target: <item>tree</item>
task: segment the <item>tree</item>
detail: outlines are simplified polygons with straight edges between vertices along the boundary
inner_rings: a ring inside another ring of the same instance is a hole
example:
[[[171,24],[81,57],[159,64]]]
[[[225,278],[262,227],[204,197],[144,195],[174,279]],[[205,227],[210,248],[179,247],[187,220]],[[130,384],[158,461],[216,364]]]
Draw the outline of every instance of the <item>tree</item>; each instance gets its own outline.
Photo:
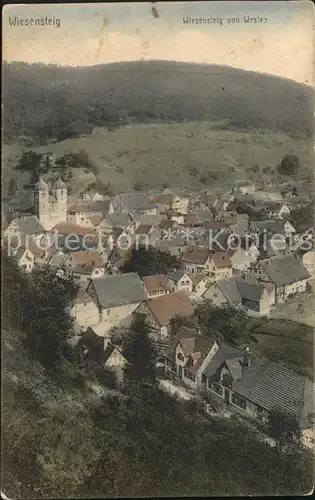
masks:
[[[138,181],[133,184],[133,189],[138,192],[144,191],[145,190],[145,186],[143,182],[144,181]]]
[[[272,437],[277,440],[280,444],[282,446],[287,443],[295,441],[300,439],[300,430],[298,421],[296,417],[289,412],[278,407],[275,407],[270,413],[268,417],[268,426]]]
[[[176,315],[170,319],[170,335],[172,336],[176,335],[176,334],[181,326],[185,326],[189,328],[196,329],[196,323],[197,323],[196,319],[197,318],[184,316]]]
[[[228,341],[234,343],[241,340],[244,340],[244,331],[246,331],[246,325],[248,321],[248,318],[245,312],[236,309],[228,305],[221,308],[212,305],[210,301],[205,301],[197,307],[195,313],[205,334],[210,330],[215,329]]]
[[[11,179],[8,188],[8,195],[10,196],[14,196],[17,190],[17,183],[16,179],[12,178]]]
[[[296,174],[300,167],[299,159],[296,155],[290,154],[286,154],[283,158],[278,168],[279,172],[284,175],[291,175]]]
[[[126,340],[123,347],[123,353],[127,361],[124,370],[124,382],[128,385],[134,383],[142,383],[149,382],[150,384],[154,384],[156,379],[156,358],[157,356],[155,347],[150,338],[152,329],[144,314],[136,314],[130,328],[130,335]]]
[[[44,162],[44,172],[49,172],[51,167],[50,160],[48,155],[46,155]]]
[[[23,153],[18,163],[15,168],[16,170],[28,172],[30,175],[30,180],[31,184],[35,184],[37,181],[43,169],[42,160],[42,154],[32,151],[28,151]]]
[[[53,271],[48,266],[36,269],[29,276],[26,298],[23,310],[23,315],[22,328],[26,336],[27,344],[38,360],[45,368],[54,370],[58,369],[61,358],[66,346],[67,340],[71,334],[73,325],[73,319],[69,313],[70,304],[76,293],[76,287],[73,281],[68,277],[64,279],[57,277]]]
[[[181,267],[179,260],[168,252],[161,251],[152,247],[148,248],[140,245],[139,249],[132,248],[130,255],[121,268],[122,273],[136,272],[142,277],[148,275],[152,275],[167,274],[172,269]]]
[[[314,221],[314,206],[311,202],[306,205],[291,211],[290,215],[289,215],[288,219],[291,223],[295,229],[299,229],[300,227],[304,227],[304,228],[308,226],[309,228],[313,227]]]
[[[3,292],[2,299],[2,318],[8,325],[20,328],[22,324],[24,312],[24,305],[27,300],[28,275],[19,268],[16,258],[8,255],[8,249],[4,247],[1,250],[2,278],[2,288]]]

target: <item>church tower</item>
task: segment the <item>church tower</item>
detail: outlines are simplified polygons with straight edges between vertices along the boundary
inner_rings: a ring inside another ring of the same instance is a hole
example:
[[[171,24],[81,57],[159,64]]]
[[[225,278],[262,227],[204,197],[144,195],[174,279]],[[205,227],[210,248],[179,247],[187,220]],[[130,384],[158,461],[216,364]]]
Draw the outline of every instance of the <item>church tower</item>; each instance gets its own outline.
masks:
[[[35,212],[40,222],[45,229],[49,229],[50,225],[50,220],[49,197],[49,188],[47,184],[46,184],[43,179],[41,175],[39,181],[35,184],[34,195],[34,202]]]
[[[67,221],[67,189],[66,185],[61,179],[60,174],[57,180],[54,185],[54,194],[57,201],[56,203],[55,214],[57,221],[56,223],[60,222],[64,222]]]

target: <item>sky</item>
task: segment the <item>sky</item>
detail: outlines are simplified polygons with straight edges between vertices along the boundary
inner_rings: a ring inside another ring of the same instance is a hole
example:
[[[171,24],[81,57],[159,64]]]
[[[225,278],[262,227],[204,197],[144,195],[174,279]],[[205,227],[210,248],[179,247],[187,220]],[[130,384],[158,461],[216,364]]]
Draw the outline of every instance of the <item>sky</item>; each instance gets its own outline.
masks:
[[[226,65],[261,72],[292,79],[310,85],[314,85],[314,7],[311,1],[299,1],[200,2],[116,3],[40,5],[26,5],[20,4],[5,6],[3,13],[3,60],[10,61],[39,62],[64,66],[86,66],[123,61],[142,60],[167,60]],[[26,19],[40,18],[46,23],[46,17],[52,19],[52,25],[36,26],[26,26]],[[187,17],[209,19],[207,24],[183,23]],[[244,23],[244,17],[262,18],[263,22]],[[240,18],[238,23],[228,23],[228,18]],[[214,18],[222,19],[222,24],[213,23]],[[24,19],[24,25],[17,25],[17,19]]]

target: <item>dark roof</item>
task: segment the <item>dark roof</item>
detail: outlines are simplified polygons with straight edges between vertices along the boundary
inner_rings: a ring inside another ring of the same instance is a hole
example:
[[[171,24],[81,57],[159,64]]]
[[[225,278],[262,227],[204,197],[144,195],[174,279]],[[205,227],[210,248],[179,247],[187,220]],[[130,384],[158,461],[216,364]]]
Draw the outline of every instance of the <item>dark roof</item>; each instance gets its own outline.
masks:
[[[75,302],[76,304],[80,304],[88,302],[92,302],[92,298],[91,297],[86,291],[84,288],[80,287],[77,292],[77,297],[76,295]]]
[[[186,357],[187,356],[191,356],[193,358],[195,353],[200,353],[199,357],[194,359],[193,365],[189,365],[185,366],[189,371],[196,372],[201,365],[203,361],[213,346],[215,342],[213,338],[203,335],[202,335],[195,330],[185,326],[181,326],[177,333],[165,351],[164,355],[169,359],[174,360],[175,349],[180,341]]]
[[[284,234],[285,230],[284,227],[285,221],[283,220],[265,220],[261,221],[251,221],[250,225],[250,229],[253,231],[259,230],[259,232],[263,232],[264,231],[268,232],[272,234]]]
[[[259,264],[264,272],[271,281],[279,285],[285,285],[295,283],[295,282],[310,278],[310,274],[309,273],[301,261],[293,254],[287,254],[287,255],[271,257],[271,258],[259,261]]]
[[[132,220],[129,214],[125,212],[123,212],[119,214],[115,213],[108,214],[106,218],[105,224],[106,224],[107,220],[109,224],[114,227],[121,227],[123,228],[129,226],[132,222]]]
[[[242,302],[242,299],[256,301],[260,301],[262,295],[265,289],[265,287],[260,283],[249,283],[243,279],[239,277],[231,277],[233,278],[219,280],[215,283],[220,289],[230,303],[236,306],[240,306]]]
[[[232,390],[247,399],[267,410],[272,410],[277,407],[290,412],[297,418],[302,428],[310,427],[309,416],[312,411],[314,385],[310,380],[293,372],[282,365],[274,363],[267,359],[258,359],[253,356],[248,354],[245,350],[232,346],[226,343],[222,343],[218,350],[205,369],[203,374],[210,378],[215,375],[224,362],[229,369],[233,378],[232,385]],[[248,366],[244,366],[244,359],[245,355],[249,360]]]
[[[117,350],[124,358],[124,356],[120,348],[109,342],[104,350],[103,359],[104,365],[107,362],[115,350]]]
[[[281,365],[273,363],[266,359],[260,360],[252,359],[249,367],[244,369],[242,378],[236,381],[233,387],[233,390],[267,410],[271,410],[277,407],[286,410],[295,416],[299,422],[301,428],[306,428],[311,426],[307,420],[308,414],[312,412],[312,404],[314,387],[311,381]]]
[[[185,274],[187,274],[186,272],[181,269],[177,269],[170,271],[167,275],[168,279],[175,282],[175,283],[179,281]]]
[[[238,278],[236,280],[238,289],[242,299],[259,301],[265,289],[265,287],[260,283],[255,284],[251,283],[248,283],[242,279]]]
[[[27,234],[32,235],[41,234],[45,232],[45,231],[39,220],[36,216],[25,216],[27,217],[23,217],[16,219],[17,222],[19,227],[22,234]]]
[[[147,299],[147,294],[137,273],[128,273],[126,274],[120,274],[108,276],[91,280],[91,282],[94,286],[98,301],[102,308],[109,308],[129,304],[140,302]]]
[[[192,315],[194,311],[194,307],[192,302],[186,293],[182,291],[178,291],[165,295],[159,296],[148,301],[148,307],[150,311],[154,317],[157,323],[161,326],[167,326],[172,318],[177,315],[182,316],[188,316]]]
[[[190,249],[185,252],[182,257],[182,261],[185,262],[193,263],[202,265],[206,263],[210,256],[210,251],[206,248],[197,248],[193,249]]]
[[[218,350],[210,361],[206,368],[205,367],[204,374],[208,377],[212,377],[224,362],[228,360],[238,359],[242,357],[246,354],[246,351],[226,343],[221,343]]]
[[[157,205],[154,205],[147,194],[139,192],[140,193],[123,193],[119,195],[120,200],[122,204],[126,206],[128,210],[149,210],[155,207]]]
[[[281,201],[269,200],[265,200],[261,202],[260,201],[260,205],[268,210],[275,211],[277,211],[281,209],[285,204],[285,202]]]
[[[31,210],[34,205],[34,191],[30,190],[18,190],[14,195],[9,203],[10,207],[14,210],[23,212]]]

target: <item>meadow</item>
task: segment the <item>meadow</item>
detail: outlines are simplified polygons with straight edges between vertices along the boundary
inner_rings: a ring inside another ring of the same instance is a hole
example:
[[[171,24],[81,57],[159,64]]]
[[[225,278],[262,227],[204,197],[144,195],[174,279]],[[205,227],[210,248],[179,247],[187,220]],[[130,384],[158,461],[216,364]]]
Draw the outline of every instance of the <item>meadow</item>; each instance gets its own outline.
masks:
[[[297,323],[288,319],[263,318],[261,319],[253,319],[249,322],[248,329],[251,333],[250,349],[256,356],[268,358],[275,362],[283,363],[291,369],[296,372],[313,380],[313,341],[314,329],[309,325]]]
[[[190,123],[152,124],[134,124],[112,129],[102,128],[94,128],[92,134],[32,148],[23,148],[16,144],[5,145],[3,155],[4,175],[7,179],[12,173],[12,169],[23,149],[32,149],[44,154],[51,153],[56,156],[60,156],[67,152],[76,152],[83,148],[98,168],[97,180],[105,183],[110,182],[115,191],[130,190],[135,183],[141,183],[145,189],[159,188],[165,184],[179,187],[230,188],[237,179],[265,180],[270,190],[270,185],[280,186],[289,182],[309,182],[310,170],[312,162],[311,139],[294,139],[283,134],[256,132],[244,132],[219,129],[216,122],[188,122]],[[276,168],[285,154],[298,154],[301,166],[297,178],[286,178],[276,173]],[[74,171],[71,183],[73,189],[81,189],[85,182],[83,172]],[[94,180],[90,173],[86,183]],[[268,168],[268,176],[262,172]]]

